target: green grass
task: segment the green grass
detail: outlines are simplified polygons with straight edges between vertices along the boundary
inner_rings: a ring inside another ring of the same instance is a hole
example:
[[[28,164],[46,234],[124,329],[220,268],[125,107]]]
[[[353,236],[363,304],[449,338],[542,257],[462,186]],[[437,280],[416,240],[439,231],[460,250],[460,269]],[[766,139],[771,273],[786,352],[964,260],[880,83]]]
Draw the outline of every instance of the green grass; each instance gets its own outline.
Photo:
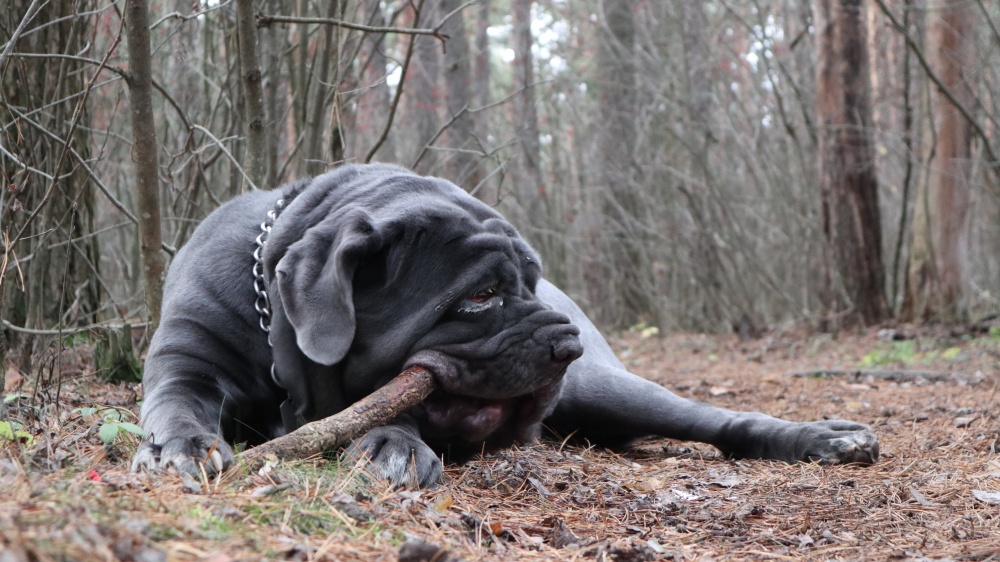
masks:
[[[865,368],[894,366],[909,367],[917,365],[927,365],[938,360],[957,361],[964,358],[962,349],[955,346],[925,349],[917,340],[905,340],[885,343],[866,354],[861,360],[861,366]]]

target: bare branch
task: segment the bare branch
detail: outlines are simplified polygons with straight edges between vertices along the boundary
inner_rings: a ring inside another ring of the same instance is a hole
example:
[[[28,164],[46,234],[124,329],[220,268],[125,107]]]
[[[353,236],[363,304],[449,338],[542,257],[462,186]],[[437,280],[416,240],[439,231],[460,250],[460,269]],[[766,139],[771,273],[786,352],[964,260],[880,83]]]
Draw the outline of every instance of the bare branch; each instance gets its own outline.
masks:
[[[412,37],[409,43],[404,61],[401,70],[400,79],[397,85],[395,94],[390,107],[389,116],[387,117],[386,124],[379,138],[365,156],[363,163],[369,163],[378,150],[385,141],[389,134],[402,93],[408,68],[414,51],[416,37]],[[419,5],[415,6],[416,15],[415,22],[419,23],[419,16],[425,0],[421,0]]]
[[[4,50],[0,55],[0,68],[2,68],[6,60],[12,51],[15,44],[27,25],[36,15],[41,3],[41,0],[33,0],[21,21],[13,32],[12,36],[5,46]]]
[[[60,330],[54,329],[49,330],[31,329],[15,325],[4,319],[0,319],[0,323],[3,327],[12,331],[31,335],[52,336],[66,336],[98,329],[122,330],[126,324],[96,323],[81,327]],[[142,329],[150,325],[145,322],[128,323],[131,328]]]
[[[249,177],[240,164],[238,159],[226,148],[223,142],[219,139],[208,129],[200,125],[194,124],[192,128],[203,133],[211,139],[230,160],[232,164],[253,189],[258,189],[252,178]]]
[[[911,370],[879,370],[857,369],[816,369],[804,371],[795,371],[786,373],[786,376],[801,378],[821,378],[844,377],[869,378],[898,382],[911,382],[919,380],[934,382],[940,382],[959,379],[969,379],[958,374],[946,372]]]
[[[981,140],[989,158],[989,168],[996,173],[997,167],[1000,163],[993,149],[990,138],[972,114],[955,96],[948,87],[944,84],[931,67],[919,45],[910,35],[905,27],[896,18],[882,0],[874,0],[880,9],[894,27],[898,31],[917,58],[928,77],[939,90],[960,113],[973,129]]]
[[[109,188],[94,171],[86,159],[70,146],[68,152],[87,175],[94,184],[115,208],[119,211],[133,224],[138,224],[138,220],[125,205],[116,198]],[[58,143],[66,144],[70,142],[53,133],[18,109],[7,104],[3,104],[4,108],[12,113],[21,121],[33,127],[46,136]],[[13,158],[24,169],[41,175],[50,181],[57,179],[42,171],[27,166],[0,146],[0,151]],[[172,256],[176,253],[176,248],[164,242],[161,247],[166,252]]]
[[[364,25],[332,18],[306,17],[301,17],[257,14],[257,28],[266,28],[275,23],[308,24],[316,24],[331,25],[343,28],[370,33],[392,33],[410,35],[430,35],[442,41],[448,40],[448,36],[440,33],[440,25],[434,28],[405,28]]]
[[[79,124],[87,99],[103,69],[107,67],[107,62],[120,42],[122,35],[122,28],[120,27],[112,43],[108,49],[103,60],[99,63],[98,68],[91,77],[85,88],[85,95],[78,101],[66,136],[63,145],[63,149],[60,153],[58,161],[54,169],[58,170],[69,153],[73,152],[71,145],[73,135]],[[58,183],[58,177],[53,177],[50,181],[45,193],[42,198],[13,238],[8,248],[12,247],[19,241],[51,197]]]
[[[293,432],[264,443],[243,453],[240,459],[247,470],[255,471],[271,457],[282,459],[303,459],[342,447],[372,428],[383,425],[409,408],[418,404],[428,397],[435,388],[432,373],[423,367],[415,366],[407,369],[385,385],[341,412],[326,418],[308,423]]]

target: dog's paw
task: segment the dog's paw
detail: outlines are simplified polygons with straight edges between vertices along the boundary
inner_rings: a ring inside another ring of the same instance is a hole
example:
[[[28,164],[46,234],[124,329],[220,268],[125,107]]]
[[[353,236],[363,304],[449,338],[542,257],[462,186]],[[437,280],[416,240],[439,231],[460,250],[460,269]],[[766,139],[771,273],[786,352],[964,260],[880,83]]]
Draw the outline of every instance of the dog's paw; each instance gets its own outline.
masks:
[[[879,456],[879,443],[876,435],[869,426],[853,422],[838,420],[829,420],[804,424],[800,429],[802,433],[797,440],[801,448],[797,460],[818,462],[822,464],[840,464],[847,463],[874,464]]]
[[[235,459],[232,449],[221,436],[209,433],[192,436],[171,438],[159,445],[146,441],[141,444],[134,455],[131,467],[132,472],[165,470],[171,468],[196,476],[201,474],[202,468],[209,475],[221,472],[232,465]]]
[[[442,463],[431,448],[407,429],[396,426],[384,426],[373,429],[353,442],[346,451],[347,458],[355,462],[365,460],[373,466],[377,474],[391,482],[394,486],[411,487],[429,487],[438,484],[442,473]]]

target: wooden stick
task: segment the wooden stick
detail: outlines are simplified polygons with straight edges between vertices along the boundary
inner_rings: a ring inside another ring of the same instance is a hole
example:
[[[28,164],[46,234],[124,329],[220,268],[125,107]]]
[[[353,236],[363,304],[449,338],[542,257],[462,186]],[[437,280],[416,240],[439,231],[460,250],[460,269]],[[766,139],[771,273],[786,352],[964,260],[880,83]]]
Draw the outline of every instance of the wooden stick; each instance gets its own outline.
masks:
[[[242,465],[248,470],[254,471],[261,467],[270,455],[282,459],[302,459],[345,446],[352,440],[373,428],[385,424],[409,408],[420,403],[434,391],[435,385],[431,372],[423,367],[415,366],[407,369],[383,386],[346,409],[326,418],[308,423],[292,432],[245,451],[241,456]]]
[[[964,378],[960,375],[944,372],[928,371],[898,370],[840,369],[817,369],[813,370],[789,372],[787,376],[798,377],[818,378],[837,377],[866,377],[897,382],[908,382],[918,380],[926,380],[931,382],[946,381],[958,378]]]

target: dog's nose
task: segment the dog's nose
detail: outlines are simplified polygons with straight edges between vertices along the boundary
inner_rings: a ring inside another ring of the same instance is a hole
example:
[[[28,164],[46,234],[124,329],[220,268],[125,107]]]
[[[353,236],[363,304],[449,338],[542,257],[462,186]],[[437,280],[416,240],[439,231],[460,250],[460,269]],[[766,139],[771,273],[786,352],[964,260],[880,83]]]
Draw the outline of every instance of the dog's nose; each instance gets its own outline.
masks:
[[[561,363],[568,363],[578,358],[582,355],[583,351],[579,338],[575,336],[566,336],[553,343],[551,347],[553,361]]]

